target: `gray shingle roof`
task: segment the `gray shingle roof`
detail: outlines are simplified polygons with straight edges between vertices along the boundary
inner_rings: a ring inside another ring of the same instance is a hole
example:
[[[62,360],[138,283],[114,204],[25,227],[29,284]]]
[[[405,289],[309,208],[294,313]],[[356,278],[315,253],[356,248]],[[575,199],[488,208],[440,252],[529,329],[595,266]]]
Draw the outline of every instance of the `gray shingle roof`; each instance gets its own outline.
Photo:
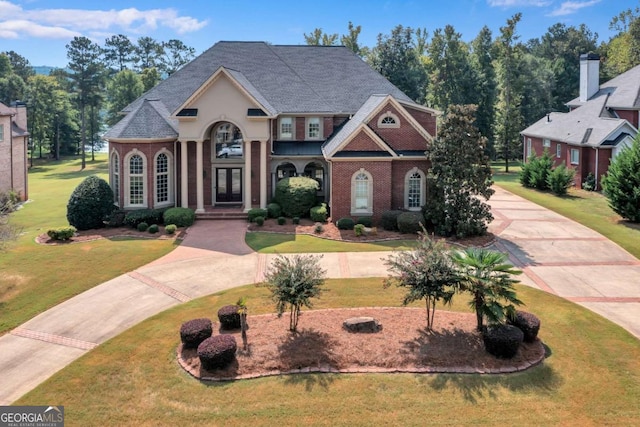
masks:
[[[191,62],[126,107],[123,112],[139,114],[141,105],[147,100],[158,100],[169,114],[173,113],[222,66],[273,115],[284,113],[355,113],[373,93],[390,94],[398,100],[413,104],[414,102],[347,48],[340,46],[290,46],[272,45],[262,42],[218,42]],[[155,137],[157,130],[167,131],[166,125],[149,130],[136,129],[134,134]],[[119,122],[106,136],[124,138],[123,127]]]
[[[160,139],[163,138],[176,138],[178,135],[177,124],[177,120],[169,118],[170,114],[162,102],[155,100],[144,99],[136,106],[135,110],[128,114],[105,134],[105,138],[110,139],[142,139],[151,137]]]
[[[607,107],[622,109],[640,109],[640,65],[639,65],[600,85],[600,89],[592,99],[603,93],[611,93],[607,103]],[[579,96],[566,104],[570,106],[577,106],[585,104],[579,101]]]

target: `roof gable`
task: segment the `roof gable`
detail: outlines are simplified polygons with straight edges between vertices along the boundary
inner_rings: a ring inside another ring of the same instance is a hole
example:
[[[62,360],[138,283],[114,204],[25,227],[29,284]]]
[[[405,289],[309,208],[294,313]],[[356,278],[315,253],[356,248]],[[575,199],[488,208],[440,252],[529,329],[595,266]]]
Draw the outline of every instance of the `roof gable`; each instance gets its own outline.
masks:
[[[144,99],[142,103],[138,105],[136,110],[130,113],[107,132],[104,137],[106,139],[147,139],[151,138],[155,139],[174,138],[178,137],[177,123],[177,119],[170,119],[168,109],[158,100]]]

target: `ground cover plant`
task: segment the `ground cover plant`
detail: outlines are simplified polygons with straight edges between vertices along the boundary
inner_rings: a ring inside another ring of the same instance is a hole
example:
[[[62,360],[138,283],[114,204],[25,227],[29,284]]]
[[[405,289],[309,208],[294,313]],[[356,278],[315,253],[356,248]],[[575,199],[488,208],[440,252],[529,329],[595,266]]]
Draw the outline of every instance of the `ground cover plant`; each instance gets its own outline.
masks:
[[[107,280],[135,269],[171,251],[174,247],[173,240],[143,240],[114,238],[95,241],[54,246],[35,244],[36,237],[50,230],[67,226],[66,206],[72,192],[84,178],[94,174],[106,179],[108,175],[106,154],[98,154],[95,161],[89,161],[85,170],[80,169],[80,159],[68,158],[58,161],[34,161],[34,166],[29,172],[29,196],[31,201],[11,215],[11,224],[20,227],[24,232],[0,257],[0,334],[13,328],[51,307]]]
[[[635,425],[640,418],[640,342],[623,329],[579,305],[525,286],[517,286],[517,291],[528,311],[536,313],[543,321],[543,339],[548,348],[544,364],[518,374],[498,375],[443,374],[429,375],[405,374],[312,374],[275,377],[215,384],[198,382],[180,368],[175,361],[179,327],[186,320],[213,316],[220,307],[234,303],[242,296],[246,297],[252,315],[273,313],[273,305],[267,287],[246,286],[198,299],[159,314],[117,336],[70,365],[15,403],[22,405],[56,401],[64,404],[67,418],[77,425],[250,425],[259,426],[284,425],[422,425],[426,419],[431,424],[464,425],[474,424],[491,425],[517,424],[524,425]],[[405,291],[395,287],[383,290],[382,279],[357,279],[353,280],[327,280],[326,289],[315,308],[399,305]],[[449,310],[471,313],[461,297]],[[252,331],[249,327],[249,344]]]

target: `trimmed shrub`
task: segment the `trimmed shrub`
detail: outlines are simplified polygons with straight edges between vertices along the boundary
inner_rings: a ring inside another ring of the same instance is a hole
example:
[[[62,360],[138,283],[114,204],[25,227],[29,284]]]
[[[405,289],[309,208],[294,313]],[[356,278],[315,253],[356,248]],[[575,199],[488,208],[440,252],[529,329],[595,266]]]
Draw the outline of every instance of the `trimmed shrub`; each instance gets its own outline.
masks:
[[[548,150],[545,150],[541,157],[537,157],[534,152],[528,159],[526,164],[523,166],[520,178],[520,182],[526,187],[535,188],[540,190],[544,190],[548,189],[547,178],[551,172],[553,164],[553,160]]]
[[[122,210],[114,210],[109,216],[106,223],[107,226],[115,228],[116,227],[121,227],[124,225],[124,221],[126,214],[126,212]]]
[[[524,335],[520,329],[512,325],[507,325],[499,324],[497,325],[488,326],[483,333],[483,339],[486,351],[496,357],[508,359],[514,357],[523,341]]]
[[[112,189],[106,181],[94,175],[86,178],[75,188],[71,195],[67,205],[67,219],[70,225],[75,227],[79,230],[85,230],[105,227],[105,222],[116,208],[113,202],[114,195]]]
[[[276,186],[275,198],[282,209],[282,215],[289,217],[297,216],[302,217],[308,215],[312,207],[316,205],[317,193],[319,186],[318,182],[312,178],[304,177],[288,177],[280,180]]]
[[[371,217],[358,217],[356,221],[356,224],[361,224],[368,228],[371,228],[373,225],[373,218]]]
[[[172,235],[176,232],[177,228],[175,224],[170,224],[166,226],[165,227],[165,233],[168,235]]]
[[[359,237],[363,235],[364,234],[365,226],[366,225],[360,224],[356,224],[354,227],[355,236]]]
[[[227,305],[222,307],[218,310],[217,315],[221,325],[221,328],[225,330],[239,329],[241,325],[240,322],[240,315],[239,313],[240,307],[236,305]]]
[[[300,222],[300,218],[297,216],[296,216],[292,218],[292,222],[293,224],[298,225]]]
[[[312,221],[317,222],[326,222],[328,215],[327,207],[326,203],[322,203],[321,205],[312,207],[310,210],[310,217]]]
[[[235,359],[235,355],[237,348],[237,344],[234,336],[230,335],[217,335],[206,339],[198,346],[197,353],[201,363],[201,367],[208,371],[226,367]]]
[[[398,230],[402,233],[411,234],[416,234],[422,230],[421,223],[423,223],[424,219],[422,215],[416,212],[402,212],[397,218],[397,226]]]
[[[391,231],[398,231],[398,223],[397,219],[399,215],[403,213],[403,211],[397,210],[390,210],[382,212],[381,223],[384,230]]]
[[[210,319],[204,318],[199,318],[197,319],[190,320],[182,324],[180,331],[181,340],[183,344],[184,348],[197,348],[201,342],[212,336],[212,323]]]
[[[249,222],[255,222],[255,218],[259,217],[266,218],[268,214],[266,209],[257,208],[253,208],[248,211],[247,216]]]
[[[254,218],[254,222],[259,226],[263,226],[265,219],[264,217],[260,216]]]
[[[141,223],[152,224],[163,224],[163,215],[164,211],[157,209],[140,209],[136,210],[127,212],[124,219],[124,223],[129,226],[135,228]]]
[[[586,191],[595,191],[596,187],[596,180],[594,174],[590,172],[589,173],[582,184],[582,188]]]
[[[188,227],[194,224],[195,218],[195,211],[191,209],[187,208],[178,207],[174,207],[166,210],[163,215],[164,224],[173,224],[177,227]]]
[[[567,194],[568,190],[573,184],[575,174],[575,170],[568,168],[564,165],[560,165],[552,170],[549,174],[547,178],[547,184],[553,193],[557,195],[563,195]]]
[[[268,217],[272,218],[276,218],[282,215],[282,210],[281,206],[277,203],[270,203],[267,205],[267,209]]]
[[[355,223],[353,219],[348,217],[342,217],[344,218],[340,218],[336,223],[336,226],[341,230],[353,230]]]
[[[640,138],[637,134],[631,145],[623,148],[609,166],[607,174],[602,178],[601,183],[610,206],[614,211],[624,218],[632,222],[636,223],[640,222],[640,182],[640,144]]]
[[[51,239],[60,241],[69,240],[74,234],[77,231],[75,227],[71,226],[67,226],[65,227],[61,227],[53,229],[48,229],[47,234]]]
[[[153,224],[149,226],[147,230],[149,233],[154,234],[158,232],[159,230],[159,228],[157,224]]]
[[[141,232],[147,231],[149,227],[149,225],[145,222],[141,222],[137,224],[137,230]]]
[[[277,221],[278,225],[285,225],[286,223],[286,218],[282,216],[281,216],[277,218]]]
[[[523,333],[525,342],[532,342],[536,340],[540,327],[540,322],[539,318],[531,313],[519,310],[517,310],[516,315],[514,319],[509,319],[508,323],[520,329]]]

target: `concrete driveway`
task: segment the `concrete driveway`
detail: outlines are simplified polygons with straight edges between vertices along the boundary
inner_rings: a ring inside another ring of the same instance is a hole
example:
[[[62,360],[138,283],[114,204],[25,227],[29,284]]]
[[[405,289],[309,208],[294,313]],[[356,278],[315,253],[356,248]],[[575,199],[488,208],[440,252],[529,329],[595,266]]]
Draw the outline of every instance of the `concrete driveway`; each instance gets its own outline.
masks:
[[[151,316],[173,306],[210,293],[263,280],[265,270],[275,256],[254,253],[243,243],[246,224],[242,221],[200,221],[190,228],[183,243],[169,254],[145,266],[104,283],[41,314],[0,338],[0,371],[3,377],[0,392],[0,405],[8,405],[74,360],[103,342]],[[509,253],[512,262],[524,271],[522,282],[579,303],[619,324],[640,338],[640,262],[621,248],[589,229],[496,187],[496,193],[490,201],[495,219],[489,228],[497,237],[495,248]],[[383,261],[390,252],[340,253],[323,254],[322,264],[330,278],[383,277],[388,273]]]

